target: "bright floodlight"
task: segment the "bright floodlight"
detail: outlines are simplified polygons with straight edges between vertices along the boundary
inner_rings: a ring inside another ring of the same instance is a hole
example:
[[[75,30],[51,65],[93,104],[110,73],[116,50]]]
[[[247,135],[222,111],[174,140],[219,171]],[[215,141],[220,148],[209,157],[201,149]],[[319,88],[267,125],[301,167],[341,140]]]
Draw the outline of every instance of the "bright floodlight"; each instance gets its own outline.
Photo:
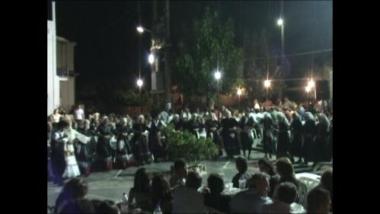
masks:
[[[237,90],[237,95],[240,96],[242,95],[242,90],[243,89],[239,88]]]
[[[269,88],[271,85],[271,81],[267,79],[267,80],[264,81],[264,86],[265,88]]]
[[[217,81],[221,79],[221,73],[218,69],[214,74],[214,77]]]
[[[153,53],[150,53],[148,57],[148,60],[149,64],[153,64],[155,60],[155,57]]]
[[[310,88],[314,88],[315,86],[315,81],[312,79],[308,81],[308,85]]]
[[[139,78],[136,83],[137,83],[137,85],[140,89],[143,85],[143,80],[140,78]]]
[[[144,28],[141,26],[137,26],[137,30],[139,33],[143,33],[144,32]]]
[[[305,89],[306,93],[309,93],[311,90],[310,86],[306,86]]]
[[[284,23],[283,19],[281,18],[280,17],[277,21],[277,25],[280,26],[282,26]]]

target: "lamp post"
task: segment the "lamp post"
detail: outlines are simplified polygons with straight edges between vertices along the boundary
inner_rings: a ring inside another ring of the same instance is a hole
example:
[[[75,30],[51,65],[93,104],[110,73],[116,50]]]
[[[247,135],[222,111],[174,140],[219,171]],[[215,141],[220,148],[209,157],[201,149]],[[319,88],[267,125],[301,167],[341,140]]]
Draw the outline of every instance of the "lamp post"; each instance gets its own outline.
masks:
[[[315,82],[312,78],[308,81],[308,85],[307,85],[310,89],[311,90],[312,88],[313,92],[313,97],[316,101],[316,86]]]
[[[281,31],[281,53],[283,58],[284,54],[284,19],[281,17],[277,19],[277,25],[280,27]]]
[[[219,89],[220,91],[219,81],[220,81],[222,76],[221,72],[217,69],[214,73],[214,77],[217,82],[217,102],[219,106]]]
[[[266,99],[268,99],[268,91],[271,86],[271,80],[267,79],[264,81],[264,87],[266,91]]]
[[[305,86],[305,91],[307,94],[308,100],[310,100],[310,94],[313,90],[313,99],[316,100],[316,85],[314,80],[312,79],[314,78],[310,78],[307,83],[306,88]]]
[[[143,80],[139,77],[136,82],[136,84],[139,89],[140,92],[143,85]]]
[[[153,64],[155,61],[155,57],[154,53],[150,53],[148,56],[148,60],[149,64],[153,65]]]
[[[281,65],[280,74],[282,75],[284,60],[285,55],[284,44],[284,20],[282,16],[282,12],[281,15],[277,20],[277,24],[280,28],[281,32]],[[282,95],[283,92],[281,87],[279,93],[280,93],[280,97],[281,99]]]
[[[238,89],[237,87],[237,92],[239,104],[239,110],[240,108],[240,98],[243,92],[243,89],[239,87]]]
[[[139,34],[143,34],[145,31],[151,33],[152,31],[140,25],[139,24],[136,28],[136,29]]]
[[[153,33],[150,29],[146,28],[141,25],[138,25],[136,28],[137,32],[141,35],[145,33],[145,32],[149,33],[152,38],[152,43],[150,49],[151,52],[150,53],[148,56],[148,62],[151,66],[152,70],[151,77],[152,75],[151,82],[151,88],[152,90],[156,90],[157,89],[156,78],[156,72],[158,71],[157,67],[158,68],[157,64],[158,62],[156,53],[155,55],[155,50],[157,50],[161,48],[162,47],[157,46],[156,42],[155,41]]]

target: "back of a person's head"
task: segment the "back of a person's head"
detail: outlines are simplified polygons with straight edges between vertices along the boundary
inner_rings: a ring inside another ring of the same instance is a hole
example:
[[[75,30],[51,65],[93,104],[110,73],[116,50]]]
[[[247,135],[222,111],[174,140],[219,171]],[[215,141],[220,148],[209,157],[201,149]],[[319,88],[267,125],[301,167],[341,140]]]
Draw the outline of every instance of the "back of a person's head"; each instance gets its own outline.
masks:
[[[66,128],[70,126],[68,125],[70,125],[68,121],[64,119],[63,119],[59,121],[57,127],[58,125],[58,129],[61,130]]]
[[[332,190],[332,169],[326,169],[328,170],[324,171],[321,177],[321,182],[322,186],[331,192]]]
[[[168,192],[169,190],[169,185],[167,181],[166,181],[162,175],[155,175],[152,180],[152,191],[155,196],[161,196]]]
[[[247,182],[247,187],[250,189],[255,189],[258,193],[263,195],[267,193],[269,190],[269,176],[265,173],[261,172],[257,172],[250,177]]]
[[[95,201],[93,200],[94,207],[96,211],[95,213],[98,214],[116,214],[120,213],[118,208],[115,204],[114,202],[108,200],[102,201]]]
[[[187,174],[186,183],[186,187],[194,189],[198,189],[201,185],[202,184],[202,180],[201,176],[196,172],[192,171]]]
[[[82,198],[87,194],[88,190],[88,186],[86,181],[82,178],[72,178],[65,184],[63,190],[62,190],[65,194],[67,196],[74,199],[75,198]]]
[[[288,158],[279,158],[276,163],[276,167],[277,171],[281,177],[292,177],[294,175],[294,171],[293,166],[291,162]]]
[[[58,211],[58,214],[96,214],[94,205],[93,205],[92,201],[91,201],[87,199],[77,199],[75,200],[70,200],[66,202],[63,206],[61,210]]]
[[[296,199],[297,195],[297,188],[293,183],[287,182],[286,182],[279,184],[276,188],[276,189],[273,197],[282,202],[289,204],[293,203]]]
[[[267,159],[263,158],[264,159],[260,159],[258,162],[259,167],[261,166],[265,168],[268,171],[265,173],[268,173],[268,175],[273,176],[275,174],[274,169],[274,167],[272,163]]]
[[[207,180],[209,190],[210,188],[211,193],[220,194],[224,189],[224,182],[222,177],[218,174],[211,174]]]
[[[141,168],[136,171],[134,179],[134,187],[135,191],[140,192],[145,192],[149,189],[149,185],[150,181],[145,168]]]
[[[174,164],[174,170],[177,172],[181,170],[185,169],[186,165],[186,163],[183,159],[179,159],[175,161]]]
[[[328,190],[318,187],[319,188],[315,188],[310,191],[307,196],[307,213],[310,214],[316,214],[314,213],[322,214],[326,214],[329,212],[330,206],[329,208],[330,202],[330,196]]]
[[[235,161],[237,169],[239,172],[240,173],[245,173],[247,171],[248,167],[247,161],[246,159],[242,157],[237,157]]]
[[[257,181],[265,179],[269,179],[269,176],[265,173],[261,172],[257,172],[255,173],[247,180],[247,184],[248,188],[255,188],[255,185]]]
[[[150,114],[150,115],[153,120],[158,119],[159,114],[158,110],[152,110]]]

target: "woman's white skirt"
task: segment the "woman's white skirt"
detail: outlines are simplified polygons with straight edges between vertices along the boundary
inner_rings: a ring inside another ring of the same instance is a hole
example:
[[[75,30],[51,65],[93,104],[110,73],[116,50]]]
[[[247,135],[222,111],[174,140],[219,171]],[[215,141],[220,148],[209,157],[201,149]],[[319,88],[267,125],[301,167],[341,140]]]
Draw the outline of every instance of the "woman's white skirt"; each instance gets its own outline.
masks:
[[[71,155],[66,157],[66,164],[67,166],[63,175],[64,178],[71,178],[76,177],[80,175],[80,171],[75,157],[74,155]]]

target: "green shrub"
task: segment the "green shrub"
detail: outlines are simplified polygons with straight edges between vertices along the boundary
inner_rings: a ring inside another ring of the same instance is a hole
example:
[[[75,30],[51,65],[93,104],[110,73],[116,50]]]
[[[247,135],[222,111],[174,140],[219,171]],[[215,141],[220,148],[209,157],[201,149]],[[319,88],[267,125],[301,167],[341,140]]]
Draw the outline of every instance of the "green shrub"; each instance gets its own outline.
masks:
[[[168,125],[168,126],[164,128],[163,132],[167,139],[169,160],[175,160],[179,158],[183,158],[187,161],[193,161],[208,160],[212,159],[216,157],[218,153],[218,149],[216,145],[212,141],[212,140],[208,138],[204,139],[198,139],[192,134],[186,131],[183,132],[175,130],[172,125]]]

